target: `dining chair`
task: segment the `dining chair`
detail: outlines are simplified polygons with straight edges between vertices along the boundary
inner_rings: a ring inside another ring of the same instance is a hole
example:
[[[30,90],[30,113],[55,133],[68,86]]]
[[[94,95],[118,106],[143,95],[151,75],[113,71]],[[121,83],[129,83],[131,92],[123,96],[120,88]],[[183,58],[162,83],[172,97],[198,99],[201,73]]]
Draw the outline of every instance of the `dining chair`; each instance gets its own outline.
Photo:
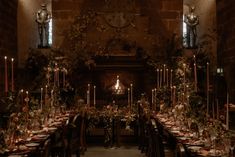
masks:
[[[68,129],[67,140],[68,138],[68,143],[67,152],[66,150],[67,157],[71,157],[73,153],[74,155],[75,153],[76,157],[80,157],[80,144],[81,126],[82,118],[80,114],[78,114],[74,116],[73,120],[69,123]]]
[[[39,156],[44,157],[49,157],[51,154],[51,139],[47,139],[44,143],[41,150],[41,155]]]
[[[177,143],[176,148],[176,154],[175,152],[176,155],[174,156],[179,157],[187,157],[185,149],[182,143]]]

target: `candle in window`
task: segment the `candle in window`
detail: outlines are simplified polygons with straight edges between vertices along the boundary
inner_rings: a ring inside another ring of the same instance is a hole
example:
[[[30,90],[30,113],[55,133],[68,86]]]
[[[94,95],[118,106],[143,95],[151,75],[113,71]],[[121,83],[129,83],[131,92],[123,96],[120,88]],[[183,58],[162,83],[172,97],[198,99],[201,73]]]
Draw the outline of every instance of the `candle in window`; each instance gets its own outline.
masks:
[[[7,61],[7,56],[4,57],[5,61],[5,92],[7,95],[8,89],[8,74]]]
[[[12,92],[14,92],[14,58],[11,58],[11,80],[12,78],[11,82],[12,86],[11,87]]]
[[[42,112],[43,99],[43,88],[41,88],[41,97],[40,98],[41,110]]]
[[[209,64],[207,61],[207,71],[206,69],[207,76],[206,74],[207,79],[206,77],[207,82],[206,89],[207,87],[206,91],[207,89],[207,115],[209,115]]]
[[[96,106],[96,86],[94,86],[94,109]]]

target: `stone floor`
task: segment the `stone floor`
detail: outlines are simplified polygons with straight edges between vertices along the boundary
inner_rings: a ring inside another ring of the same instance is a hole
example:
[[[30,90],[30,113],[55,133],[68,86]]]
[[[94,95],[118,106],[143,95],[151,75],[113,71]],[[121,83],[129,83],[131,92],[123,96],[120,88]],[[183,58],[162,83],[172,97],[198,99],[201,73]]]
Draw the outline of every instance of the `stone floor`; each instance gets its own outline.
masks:
[[[137,146],[124,146],[117,148],[106,148],[102,146],[90,146],[83,156],[81,157],[145,157],[145,155],[140,153],[140,150],[138,150]]]

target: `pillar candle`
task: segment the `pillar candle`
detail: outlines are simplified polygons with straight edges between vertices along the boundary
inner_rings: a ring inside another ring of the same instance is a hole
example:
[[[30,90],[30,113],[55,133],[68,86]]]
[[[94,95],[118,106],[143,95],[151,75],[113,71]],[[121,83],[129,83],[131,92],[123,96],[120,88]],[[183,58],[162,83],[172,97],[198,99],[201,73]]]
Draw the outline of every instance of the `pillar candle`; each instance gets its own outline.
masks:
[[[12,86],[11,87],[11,91],[14,92],[14,58],[11,58],[11,82]]]
[[[41,109],[42,111],[43,99],[43,88],[41,88],[41,94],[40,101]]]
[[[209,64],[207,61],[207,67],[206,74],[207,72],[206,78],[207,82],[206,86],[207,90],[206,88],[207,94],[207,115],[209,115]]]
[[[168,88],[168,69],[166,69],[166,84]]]
[[[227,91],[227,101],[226,114],[226,129],[229,130],[229,94]]]
[[[94,109],[96,106],[96,86],[94,86]]]
[[[9,92],[8,91],[8,73],[7,60],[7,56],[4,57],[5,61],[5,93]]]

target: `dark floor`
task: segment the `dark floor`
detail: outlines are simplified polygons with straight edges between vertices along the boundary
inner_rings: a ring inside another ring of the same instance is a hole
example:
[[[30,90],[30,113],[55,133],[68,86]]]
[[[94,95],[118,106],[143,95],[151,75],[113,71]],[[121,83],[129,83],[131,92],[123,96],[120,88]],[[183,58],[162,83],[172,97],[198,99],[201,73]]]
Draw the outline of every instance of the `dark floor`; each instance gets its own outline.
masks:
[[[117,148],[116,147],[110,148],[106,148],[102,146],[90,146],[83,156],[84,157],[145,157],[145,155],[140,153],[137,146],[124,146]]]

